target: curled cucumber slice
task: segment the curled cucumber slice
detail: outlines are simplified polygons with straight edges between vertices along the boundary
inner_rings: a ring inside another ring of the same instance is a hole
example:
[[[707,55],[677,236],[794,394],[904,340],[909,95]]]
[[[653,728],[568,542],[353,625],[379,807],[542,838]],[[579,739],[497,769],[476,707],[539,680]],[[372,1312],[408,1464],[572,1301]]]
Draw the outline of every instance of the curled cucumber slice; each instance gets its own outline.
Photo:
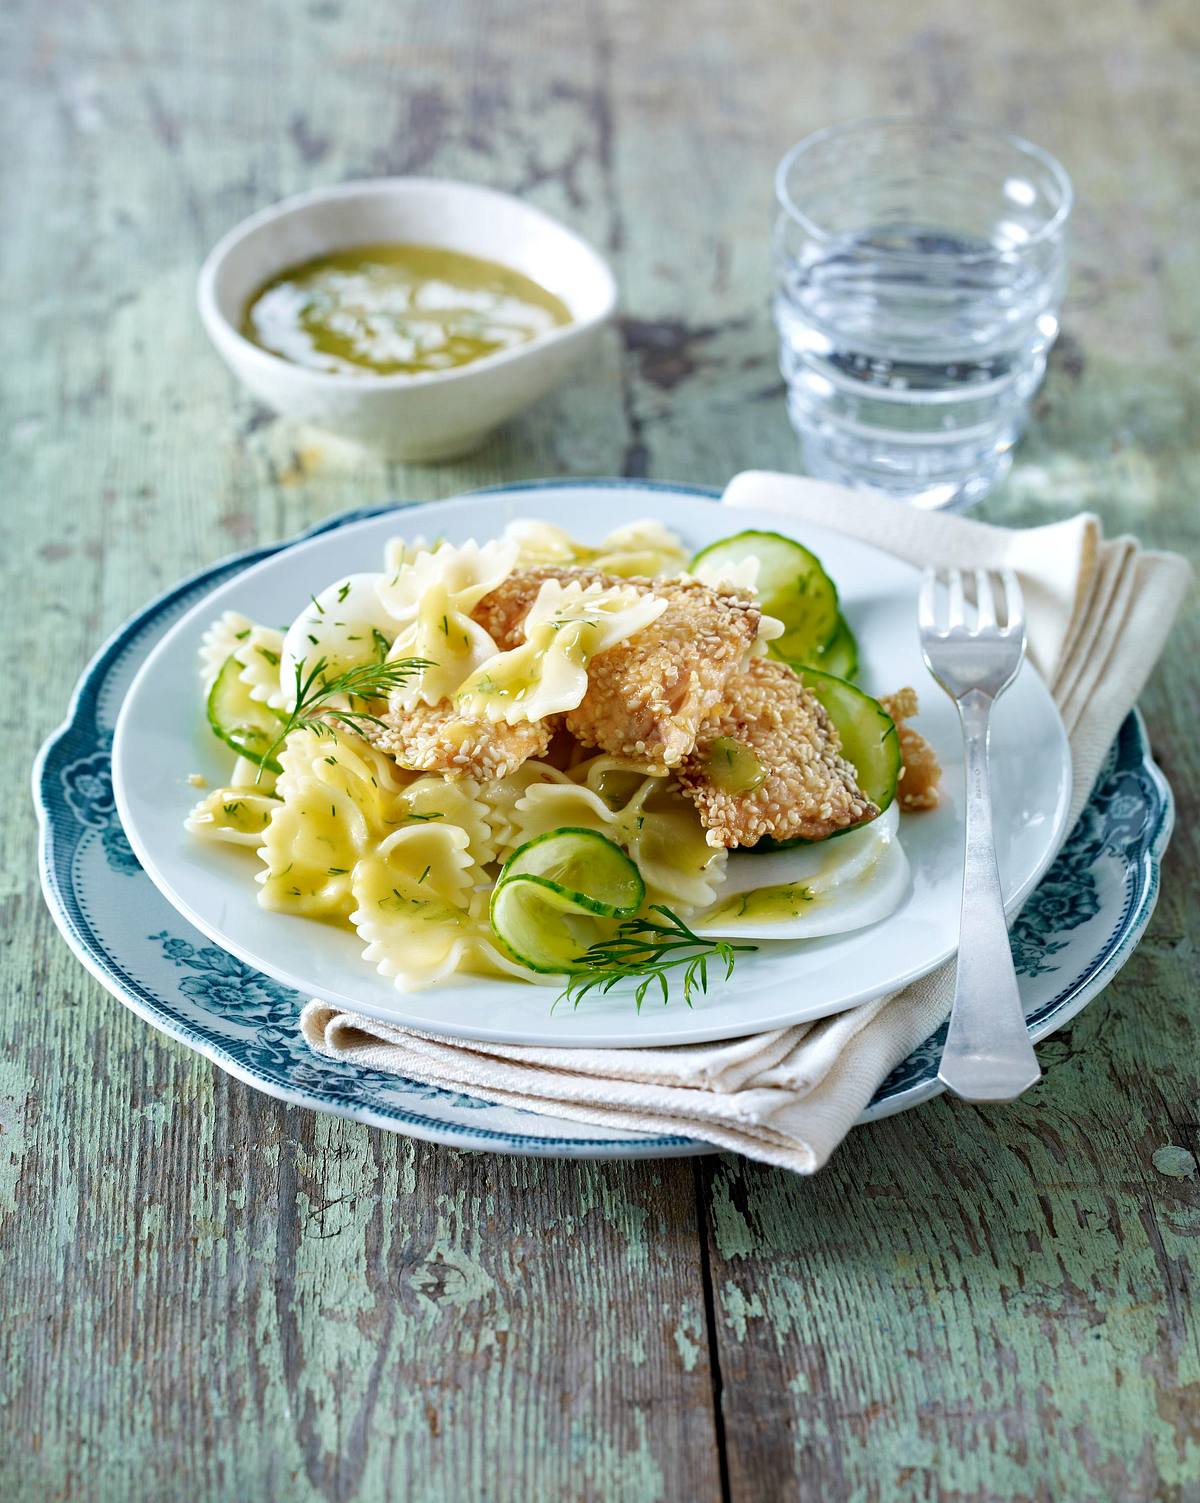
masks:
[[[636,866],[620,847],[595,831],[568,827],[541,835],[521,846],[506,862],[491,896],[490,921],[498,941],[519,963],[538,973],[563,973],[576,969],[590,945],[607,934],[613,921],[633,916],[645,898],[644,883]]]
[[[756,591],[762,610],[784,623],[784,635],[771,644],[773,653],[790,661],[810,662],[832,642],[840,618],[836,588],[816,556],[797,542],[776,532],[748,530],[717,542],[700,551],[691,562],[692,571],[701,563],[718,568],[740,564],[749,557],[757,558],[759,566]]]
[[[822,705],[838,732],[844,755],[855,767],[859,787],[883,812],[895,799],[901,766],[899,739],[895,724],[879,702],[845,680],[809,667],[793,664],[793,669]]]
[[[232,654],[224,663],[209,692],[207,703],[208,720],[214,733],[240,755],[275,773],[281,772],[280,763],[265,755],[276,740],[286,716],[251,698],[249,687],[240,681],[242,666]]]

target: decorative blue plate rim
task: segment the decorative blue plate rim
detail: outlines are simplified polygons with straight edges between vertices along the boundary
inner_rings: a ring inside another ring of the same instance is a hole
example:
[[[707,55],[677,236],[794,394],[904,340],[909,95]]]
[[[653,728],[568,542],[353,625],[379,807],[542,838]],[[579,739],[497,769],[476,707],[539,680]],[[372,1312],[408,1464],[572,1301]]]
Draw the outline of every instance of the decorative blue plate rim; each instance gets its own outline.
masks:
[[[70,701],[66,720],[44,743],[33,768],[33,792],[40,825],[39,866],[47,906],[71,949],[92,975],[143,1019],[247,1083],[279,1099],[454,1146],[538,1156],[588,1158],[673,1156],[711,1151],[710,1145],[682,1137],[578,1136],[580,1124],[562,1122],[567,1137],[488,1128],[480,1118],[532,1116],[392,1077],[319,1059],[304,1046],[294,1025],[301,998],[211,946],[169,909],[172,926],[192,936],[150,935],[177,974],[174,996],[161,973],[154,987],[113,949],[95,921],[79,869],[102,853],[109,869],[151,887],[130,851],[113,806],[108,756],[111,734],[98,713],[106,690],[134,653],[144,656],[169,619],[219,582],[294,543],[408,505],[358,508],[336,515],[286,542],[246,550],[199,571],[151,601],[108,639],[85,668]],[[1032,1038],[1041,1039],[1070,1020],[1113,978],[1138,943],[1156,904],[1161,859],[1173,826],[1173,800],[1168,784],[1152,758],[1140,712],[1134,711],[1123,725],[1084,812],[1062,851],[1014,924],[1011,934]],[[859,1120],[872,1121],[916,1105],[941,1091],[935,1074],[945,1027],[894,1069]],[[668,482],[562,478],[486,487],[472,494],[500,494],[560,487],[656,490],[715,502],[718,491]],[[444,1109],[441,1117],[400,1105],[384,1097],[406,1096]],[[446,1120],[449,1109],[476,1121]],[[225,1011],[213,1010],[212,996],[220,996]]]

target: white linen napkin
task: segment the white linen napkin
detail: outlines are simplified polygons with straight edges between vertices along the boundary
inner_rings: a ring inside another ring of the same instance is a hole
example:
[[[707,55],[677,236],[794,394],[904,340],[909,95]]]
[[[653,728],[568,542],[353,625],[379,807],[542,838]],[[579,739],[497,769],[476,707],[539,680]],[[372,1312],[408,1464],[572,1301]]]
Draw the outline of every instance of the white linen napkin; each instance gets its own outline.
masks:
[[[954,974],[953,962],[901,991],[817,1022],[725,1042],[654,1049],[603,1050],[483,1044],[433,1037],[312,1002],[301,1013],[302,1035],[317,1053],[507,1104],[628,1131],[688,1135],[803,1174],[823,1166],[892,1068],[938,1027],[950,1008]],[[797,476],[748,471],[733,479],[723,504],[776,512],[794,526],[809,522],[859,538],[913,563],[1015,569],[1024,589],[1030,657],[1053,692],[1070,737],[1074,777],[1072,822],[1084,805],[1104,757],[1154,665],[1190,581],[1190,567],[1177,555],[1144,551],[1130,536],[1105,540],[1097,517],[1087,514],[1020,532],[948,515],[923,512],[890,500]]]

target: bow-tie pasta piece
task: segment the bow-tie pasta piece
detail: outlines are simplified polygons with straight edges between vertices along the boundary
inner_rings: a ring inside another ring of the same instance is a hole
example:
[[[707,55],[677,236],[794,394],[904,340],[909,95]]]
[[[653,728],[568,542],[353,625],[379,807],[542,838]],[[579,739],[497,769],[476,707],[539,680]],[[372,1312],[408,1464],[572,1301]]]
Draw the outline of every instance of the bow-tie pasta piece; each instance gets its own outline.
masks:
[[[618,577],[652,577],[677,574],[687,566],[689,555],[676,534],[654,519],[643,519],[614,530],[596,548],[581,543],[559,526],[542,520],[525,518],[515,520],[506,527],[505,535],[518,545],[518,567],[527,568],[551,565],[560,567],[587,566]]]
[[[704,908],[713,902],[727,874],[728,852],[709,847],[693,804],[680,793],[673,779],[650,778],[628,808],[634,828],[627,836],[627,849],[644,877],[649,901],[662,901],[684,910]]]
[[[496,860],[498,848],[493,832],[488,808],[481,798],[479,782],[467,777],[451,780],[438,775],[418,777],[404,789],[393,812],[392,824],[441,822],[461,829],[467,836],[469,854],[480,868]]]
[[[478,797],[485,808],[495,844],[497,859],[504,859],[521,843],[515,807],[531,786],[541,783],[568,784],[572,781],[567,774],[547,763],[534,759],[529,759],[504,777],[491,780],[480,785]]]
[[[227,611],[204,632],[199,653],[201,676],[205,694],[210,690],[225,663],[232,655],[239,662],[239,677],[248,687],[251,698],[275,708],[283,708],[285,701],[280,692],[279,671],[284,638],[281,631],[252,622],[238,612]]]
[[[193,808],[184,825],[192,834],[221,843],[257,848],[263,844],[266,830],[274,813],[280,806],[280,801],[269,794],[238,786],[230,786],[212,791]]]
[[[208,693],[228,658],[238,650],[249,636],[254,624],[250,619],[237,612],[231,610],[225,612],[207,628],[202,638],[199,653],[200,673],[204,694]]]
[[[442,543],[431,550],[421,549],[412,556],[407,549],[400,566],[379,584],[378,593],[390,616],[401,622],[410,620],[418,613],[425,592],[435,584],[444,588],[453,608],[469,614],[483,597],[502,583],[513,569],[517,555],[516,545],[505,539],[496,539],[481,545],[472,540],[458,546]]]
[[[575,541],[566,530],[552,523],[536,519],[523,518],[512,520],[505,529],[505,537],[515,544],[517,549],[516,565],[521,568],[532,568],[545,565],[570,566],[582,563],[590,550]]]
[[[576,708],[586,695],[588,681],[587,666],[591,658],[629,638],[658,618],[667,608],[667,602],[649,593],[594,584],[584,588],[578,581],[545,580],[523,624],[524,643],[489,660],[465,681],[456,696],[457,709],[470,717],[514,724],[543,720],[547,716]]]
[[[327,681],[351,669],[387,659],[397,628],[380,600],[379,587],[388,577],[379,572],[349,574],[315,595],[289,628],[284,638],[278,674],[280,691],[289,707],[295,704],[297,665],[304,674],[322,661],[326,664],[320,678]]]
[[[259,854],[267,869],[258,874],[260,905],[266,909],[334,920],[348,917],[354,906],[350,880],[356,864],[376,840],[363,811],[349,793],[313,778],[298,780],[279,803],[266,830]]]
[[[464,830],[440,823],[411,826],[397,830],[357,864],[353,876],[354,908],[350,919],[365,944],[364,957],[381,975],[393,979],[398,989],[407,991],[434,984],[457,969],[471,944],[473,924],[469,910],[474,867]]]
[[[278,757],[282,769],[276,781],[276,793],[285,798],[304,783],[314,781],[343,792],[357,804],[373,830],[382,835],[394,820],[398,800],[413,779],[413,775],[398,767],[395,761],[349,730],[338,726],[335,734],[322,736],[310,728],[300,728],[290,734]]]
[[[438,543],[430,544],[421,534],[410,540],[399,537],[388,539],[384,546],[384,572],[389,578],[397,573],[405,564],[413,562],[420,553],[431,551]]]
[[[433,706],[453,697],[464,680],[497,651],[493,639],[470,615],[480,600],[498,586],[511,571],[516,558],[516,545],[502,539],[479,546],[473,540],[459,547],[444,544],[432,551],[420,551],[412,562],[407,561],[379,587],[380,601],[400,626],[390,654],[392,661],[406,656],[424,659],[429,665],[397,689],[391,698],[394,711],[410,710],[418,704]]]
[[[590,560],[590,566],[608,574],[626,578],[635,577],[651,578],[668,575],[676,575],[687,567],[689,555],[678,536],[655,519],[642,519],[612,532],[603,541]]]
[[[241,667],[239,677],[242,683],[248,687],[250,698],[274,709],[286,709],[291,701],[281,687],[280,676],[284,639],[284,634],[277,629],[255,624],[233,654]]]
[[[453,606],[448,592],[440,584],[432,584],[426,593],[413,621],[400,629],[390,659],[419,658],[427,665],[394,690],[388,700],[393,712],[409,711],[421,703],[432,708],[452,698],[465,680],[496,653],[495,642],[483,627]]]

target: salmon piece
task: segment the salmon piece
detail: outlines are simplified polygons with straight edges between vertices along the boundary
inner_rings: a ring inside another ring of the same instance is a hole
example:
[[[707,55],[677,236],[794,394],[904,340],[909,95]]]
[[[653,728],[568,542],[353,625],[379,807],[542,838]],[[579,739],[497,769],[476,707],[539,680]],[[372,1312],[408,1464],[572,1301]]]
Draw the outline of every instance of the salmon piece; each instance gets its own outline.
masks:
[[[740,667],[757,636],[762,617],[757,605],[731,591],[714,589],[692,580],[617,579],[586,568],[547,567],[515,573],[481,601],[473,615],[503,650],[522,641],[521,625],[545,578],[636,589],[668,600],[668,608],[658,619],[622,643],[594,656],[588,667],[588,691],[580,705],[565,715],[566,728],[582,743],[660,770],[679,766],[694,748],[700,726],[722,701],[729,677]]]
[[[715,847],[753,846],[763,837],[816,840],[875,818],[880,812],[857,785],[855,768],[843,757],[839,736],[822,705],[785,664],[766,657],[753,657],[726,682],[724,705],[702,725],[694,750],[679,771],[677,779],[698,810],[708,844]],[[728,792],[717,786],[711,776],[712,743],[720,737],[732,738],[756,757],[763,777],[758,787],[742,792]]]
[[[413,770],[441,772],[449,776],[469,776],[484,782],[507,776],[529,758],[543,755],[560,723],[559,716],[515,725],[464,718],[447,699],[436,706],[418,705],[411,709],[389,709],[383,726],[369,727],[366,733],[375,745],[396,759],[400,766]]]

